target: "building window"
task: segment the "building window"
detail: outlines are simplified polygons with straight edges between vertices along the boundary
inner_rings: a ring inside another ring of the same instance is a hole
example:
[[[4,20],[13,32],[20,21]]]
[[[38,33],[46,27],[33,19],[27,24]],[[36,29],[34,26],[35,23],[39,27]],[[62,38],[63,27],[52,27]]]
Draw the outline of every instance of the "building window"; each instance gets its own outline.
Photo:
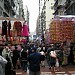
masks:
[[[3,10],[0,6],[0,16],[2,16],[2,12]]]
[[[51,5],[54,5],[54,3],[51,3]]]
[[[0,0],[2,3],[3,1],[4,0]]]
[[[53,6],[51,6],[51,9],[53,9]]]

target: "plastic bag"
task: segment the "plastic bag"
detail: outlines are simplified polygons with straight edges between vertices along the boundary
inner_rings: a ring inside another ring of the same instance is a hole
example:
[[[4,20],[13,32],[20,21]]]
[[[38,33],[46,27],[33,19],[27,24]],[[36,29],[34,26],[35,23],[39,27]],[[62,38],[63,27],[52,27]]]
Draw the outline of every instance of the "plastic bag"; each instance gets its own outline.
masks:
[[[56,67],[59,67],[59,63],[60,62],[56,61]]]
[[[29,68],[27,66],[27,75],[29,75]]]
[[[7,62],[7,60],[1,56],[0,57],[0,63],[6,64]]]

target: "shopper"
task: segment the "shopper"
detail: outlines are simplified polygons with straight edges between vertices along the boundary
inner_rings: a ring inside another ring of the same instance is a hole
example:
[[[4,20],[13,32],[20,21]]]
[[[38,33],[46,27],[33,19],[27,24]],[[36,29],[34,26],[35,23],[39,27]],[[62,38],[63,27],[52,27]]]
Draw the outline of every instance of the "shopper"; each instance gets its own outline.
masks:
[[[46,53],[46,57],[49,68],[50,70],[51,68],[50,61],[50,57],[51,45],[49,45]]]
[[[20,56],[19,53],[19,51],[18,51],[16,46],[15,45],[15,50],[13,52],[12,62],[13,64],[13,68],[16,69],[17,62]]]
[[[51,69],[53,71],[55,71],[55,67],[56,61],[56,51],[55,53],[54,49],[51,49],[50,55],[50,59]]]
[[[40,68],[41,58],[41,54],[36,52],[36,48],[32,48],[32,53],[28,56],[29,68],[29,75],[40,75]]]
[[[26,73],[27,69],[27,53],[25,49],[24,48],[21,52],[21,64],[22,68]]]

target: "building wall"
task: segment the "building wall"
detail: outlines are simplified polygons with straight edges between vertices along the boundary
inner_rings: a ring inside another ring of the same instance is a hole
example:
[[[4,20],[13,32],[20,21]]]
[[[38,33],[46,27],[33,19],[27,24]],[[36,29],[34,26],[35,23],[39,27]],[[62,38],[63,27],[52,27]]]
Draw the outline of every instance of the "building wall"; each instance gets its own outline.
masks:
[[[54,15],[64,15],[65,13],[65,4],[66,0],[57,0],[54,5],[55,11]]]
[[[4,15],[3,14],[4,2],[3,0],[0,0],[0,16]]]
[[[66,8],[65,11],[66,15],[75,15],[75,0],[70,0],[70,2],[67,0],[66,2],[66,6],[65,4]]]
[[[23,1],[21,0],[0,0],[0,16],[7,17],[13,17],[17,18],[21,17],[22,19],[23,15],[23,11],[22,13],[23,9]]]
[[[53,4],[54,6],[54,0],[48,0],[50,1],[46,1],[46,29],[49,29],[50,20],[54,17],[53,12],[54,14]]]
[[[64,5],[66,1],[67,0],[58,0],[58,5]]]

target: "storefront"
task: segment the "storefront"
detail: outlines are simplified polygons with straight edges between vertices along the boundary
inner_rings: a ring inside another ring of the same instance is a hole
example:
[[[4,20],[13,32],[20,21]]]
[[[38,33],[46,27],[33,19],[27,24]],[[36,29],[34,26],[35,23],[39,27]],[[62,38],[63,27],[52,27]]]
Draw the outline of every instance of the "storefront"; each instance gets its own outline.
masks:
[[[23,43],[22,41],[23,39],[25,44],[26,39],[29,35],[29,34],[26,22],[22,19],[11,18],[7,17],[6,18],[4,17],[0,17],[0,26],[1,24],[0,29],[0,43],[4,45],[7,44],[11,43],[12,44],[22,44]]]

